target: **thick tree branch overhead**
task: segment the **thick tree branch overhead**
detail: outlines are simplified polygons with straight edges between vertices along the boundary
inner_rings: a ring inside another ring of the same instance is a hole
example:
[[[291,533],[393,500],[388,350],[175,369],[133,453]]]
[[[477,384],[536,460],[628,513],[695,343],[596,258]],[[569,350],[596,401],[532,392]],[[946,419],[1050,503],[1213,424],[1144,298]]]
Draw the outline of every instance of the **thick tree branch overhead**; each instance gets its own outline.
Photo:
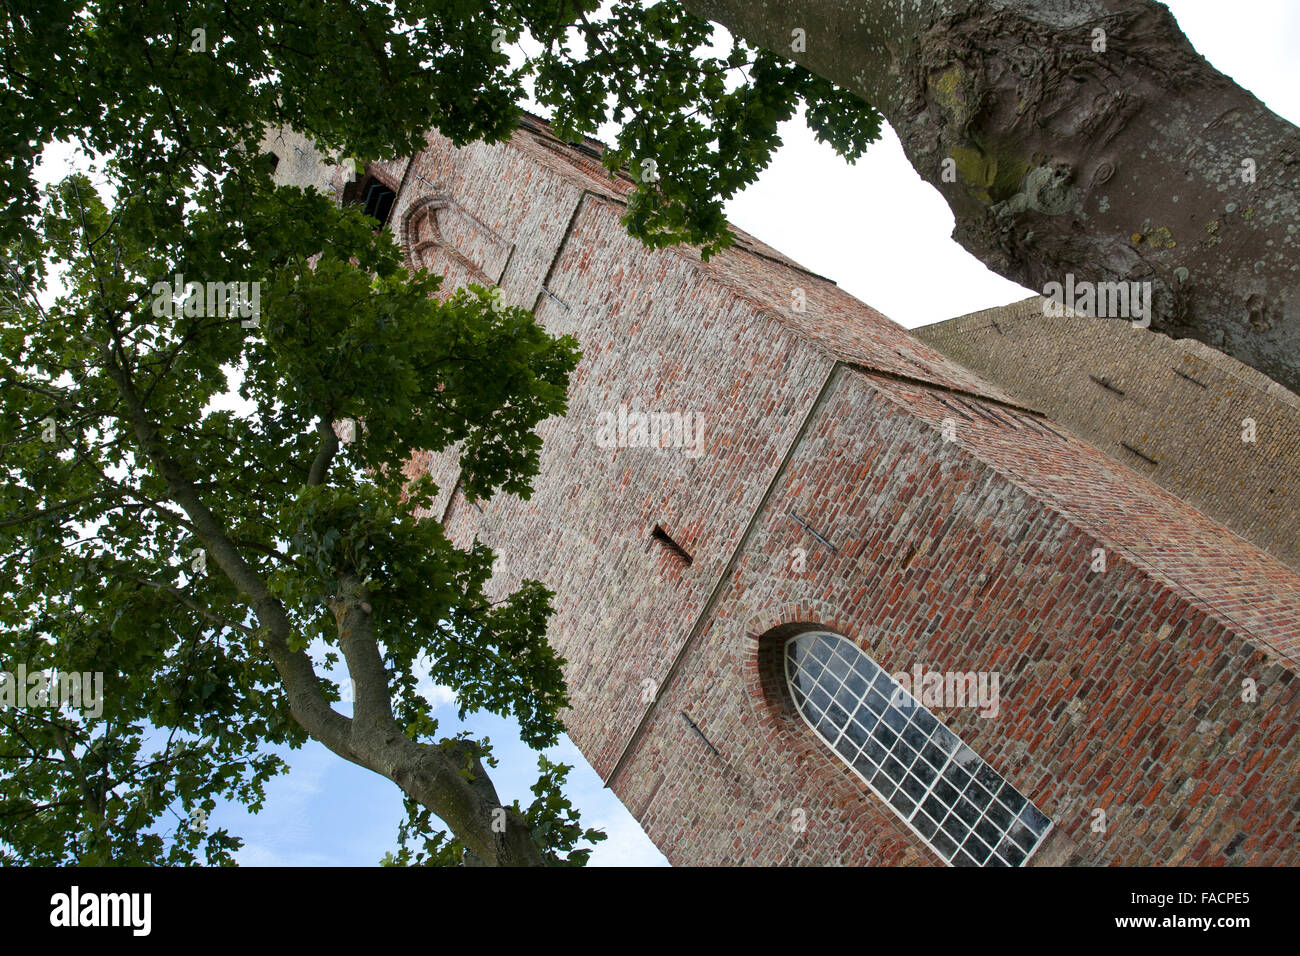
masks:
[[[1077,281],[1150,281],[1153,295],[1151,327],[1172,336],[1199,339],[1300,392],[1300,131],[1196,53],[1167,8],[1153,0],[1082,0],[1068,4],[1041,0],[844,0],[832,4],[810,0],[683,0],[685,8],[756,44],[785,56],[872,104],[891,122],[917,172],[940,191],[956,216],[954,239],[998,274],[1037,290],[1072,273]]]

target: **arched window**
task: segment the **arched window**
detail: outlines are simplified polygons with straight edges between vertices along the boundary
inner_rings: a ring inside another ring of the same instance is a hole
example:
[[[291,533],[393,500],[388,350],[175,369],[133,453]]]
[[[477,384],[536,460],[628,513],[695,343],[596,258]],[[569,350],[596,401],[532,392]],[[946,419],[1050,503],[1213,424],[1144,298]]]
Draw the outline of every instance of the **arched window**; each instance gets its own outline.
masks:
[[[795,706],[810,726],[947,864],[971,866],[1020,866],[1035,852],[1051,826],[1050,820],[847,638],[832,633],[812,631],[796,635],[785,644],[786,677]]]
[[[425,268],[444,277],[441,293],[448,296],[455,288],[472,283],[489,288],[500,283],[514,247],[452,201],[437,195],[428,195],[414,201],[405,212],[402,239],[407,251],[408,264],[412,269]]]

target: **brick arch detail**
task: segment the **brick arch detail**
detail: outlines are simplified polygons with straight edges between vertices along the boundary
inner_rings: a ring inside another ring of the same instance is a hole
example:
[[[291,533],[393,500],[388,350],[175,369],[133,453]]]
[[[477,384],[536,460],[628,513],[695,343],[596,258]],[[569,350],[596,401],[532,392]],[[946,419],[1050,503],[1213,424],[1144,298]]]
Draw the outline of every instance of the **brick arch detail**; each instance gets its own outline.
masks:
[[[422,267],[429,267],[430,259],[425,256],[435,250],[455,261],[472,281],[485,287],[491,287],[496,284],[479,266],[452,244],[447,242],[442,234],[437,214],[440,210],[458,208],[455,203],[444,190],[436,189],[413,201],[403,212],[399,236],[405,255],[408,268],[412,271]],[[453,290],[445,287],[440,291],[439,296],[449,295]]]
[[[438,234],[435,211],[446,206],[450,201],[444,192],[438,191],[420,197],[408,205],[402,216],[399,238],[404,251],[408,266],[412,271],[424,265],[423,254],[426,250],[441,245],[441,238]],[[427,231],[423,228],[427,222]]]
[[[839,766],[840,762],[808,729],[800,716],[792,708],[782,675],[774,667],[779,662],[779,648],[790,635],[807,630],[829,630],[853,639],[846,616],[833,606],[823,602],[810,600],[773,606],[753,612],[746,621],[739,639],[736,657],[742,679],[743,692],[747,707],[763,733],[773,735],[774,744],[803,761],[814,755],[832,758],[827,762]]]
[[[839,634],[861,647],[862,638],[850,623],[851,615],[843,609],[821,601],[809,600],[776,605],[751,612],[732,645],[741,676],[742,695],[757,736],[764,739],[779,759],[787,760],[818,782],[818,789],[836,791],[836,801],[849,816],[853,826],[870,835],[865,863],[895,865],[903,862],[920,865],[937,865],[939,861],[921,847],[906,826],[812,730],[794,708],[785,680],[781,651],[787,638],[806,631],[821,630]],[[858,809],[847,809],[856,802]]]

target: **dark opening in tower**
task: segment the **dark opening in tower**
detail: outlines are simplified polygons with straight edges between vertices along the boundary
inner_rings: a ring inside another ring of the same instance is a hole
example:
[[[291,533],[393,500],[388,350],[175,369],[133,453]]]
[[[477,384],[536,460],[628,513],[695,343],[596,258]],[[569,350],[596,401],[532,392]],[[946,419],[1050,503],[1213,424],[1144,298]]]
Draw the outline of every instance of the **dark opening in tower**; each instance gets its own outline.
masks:
[[[348,205],[360,205],[366,215],[378,221],[381,227],[386,225],[396,198],[396,192],[372,175],[366,175],[359,182],[347,185],[343,195],[343,204]]]

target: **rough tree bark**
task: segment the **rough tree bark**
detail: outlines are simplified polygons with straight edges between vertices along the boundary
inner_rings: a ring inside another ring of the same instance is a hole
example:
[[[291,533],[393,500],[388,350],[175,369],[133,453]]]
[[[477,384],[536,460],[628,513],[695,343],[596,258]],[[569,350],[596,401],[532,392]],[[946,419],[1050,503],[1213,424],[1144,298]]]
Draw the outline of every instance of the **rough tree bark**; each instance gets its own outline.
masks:
[[[1197,55],[1165,6],[1150,0],[770,0],[682,0],[687,9],[758,45],[784,55],[871,103],[890,121],[915,169],[946,198],[956,217],[954,238],[995,272],[1035,290],[1073,274],[1076,280],[1151,282],[1153,330],[1206,342],[1300,393],[1300,131]],[[794,41],[796,28],[807,32],[802,53]],[[944,168],[955,171],[955,182],[944,182]]]
[[[524,815],[503,806],[488,775],[470,744],[451,740],[441,746],[422,744],[408,739],[393,715],[388,674],[379,651],[368,590],[356,574],[341,575],[338,592],[330,604],[337,626],[340,647],[354,688],[353,712],[345,745],[347,752],[335,752],[394,781],[406,793],[437,814],[468,849],[473,865],[545,865]]]

